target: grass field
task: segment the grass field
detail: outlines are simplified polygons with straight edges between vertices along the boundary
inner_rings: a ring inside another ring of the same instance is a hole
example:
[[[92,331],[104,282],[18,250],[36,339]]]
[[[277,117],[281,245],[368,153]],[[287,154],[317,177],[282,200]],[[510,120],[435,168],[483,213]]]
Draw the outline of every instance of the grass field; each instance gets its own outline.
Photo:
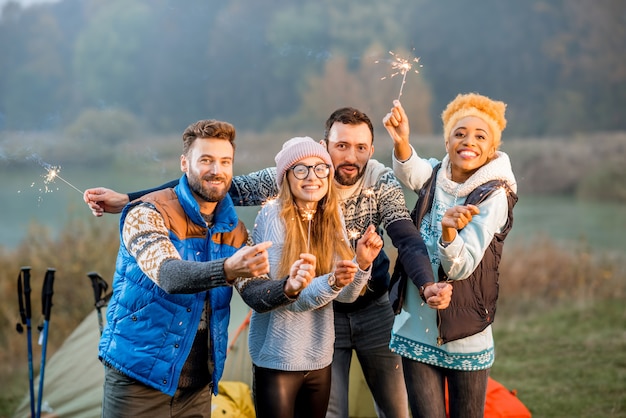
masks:
[[[510,389],[515,389],[518,396],[536,417],[626,417],[626,312],[623,299],[610,299],[596,300],[591,298],[583,301],[575,300],[548,308],[530,309],[526,316],[500,317],[495,327],[496,349],[496,361],[492,371],[492,376]]]

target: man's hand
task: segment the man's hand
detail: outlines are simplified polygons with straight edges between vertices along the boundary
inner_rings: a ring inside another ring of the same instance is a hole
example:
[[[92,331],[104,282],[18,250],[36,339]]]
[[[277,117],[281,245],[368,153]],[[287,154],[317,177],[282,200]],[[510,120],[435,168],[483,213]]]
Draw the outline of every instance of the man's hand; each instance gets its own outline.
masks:
[[[437,282],[439,283],[434,283],[424,288],[424,298],[427,302],[428,306],[434,309],[444,309],[448,307],[451,300],[452,293],[453,289],[452,285],[446,282]]]
[[[398,100],[394,100],[392,109],[383,119],[383,123],[390,136],[394,143],[394,152],[397,159],[401,161],[405,161],[409,159],[412,153],[409,142],[410,129],[408,117],[403,108]]]
[[[120,213],[129,201],[128,195],[116,192],[111,189],[100,187],[85,190],[83,196],[84,201],[90,208],[94,216],[100,217],[105,213]]]
[[[315,276],[316,258],[313,254],[302,253],[299,260],[293,263],[290,269],[290,273],[285,285],[284,291],[287,296],[292,298],[296,296],[306,287],[307,287]]]
[[[383,239],[377,234],[374,226],[370,225],[357,243],[356,254],[356,259],[361,270],[365,270],[370,267],[373,261],[378,255],[383,245]]]
[[[272,245],[272,241],[266,241],[256,245],[243,247],[225,261],[224,268],[227,282],[232,283],[235,279],[240,277],[245,278],[261,276],[269,273],[270,269],[267,250]]]

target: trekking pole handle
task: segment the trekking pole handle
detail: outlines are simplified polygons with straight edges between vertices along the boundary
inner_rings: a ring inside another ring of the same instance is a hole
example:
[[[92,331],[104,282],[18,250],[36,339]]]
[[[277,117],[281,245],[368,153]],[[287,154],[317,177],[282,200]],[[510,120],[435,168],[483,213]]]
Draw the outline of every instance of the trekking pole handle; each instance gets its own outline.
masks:
[[[93,271],[86,274],[91,281],[92,286],[94,294],[95,306],[96,308],[100,308],[104,305],[102,296],[108,288],[108,284],[97,272]]]
[[[55,274],[56,269],[52,268],[48,268],[44,279],[44,283],[42,289],[42,312],[45,320],[48,321],[50,318],[52,303],[53,289]]]
[[[27,325],[27,319],[30,319],[31,315],[30,294],[30,267],[24,265],[21,269],[18,275],[17,284],[18,302],[20,318],[21,324]],[[18,323],[18,332],[22,332],[20,327],[20,323]],[[26,295],[26,288],[28,291],[28,295]]]
[[[23,274],[23,282],[24,288],[23,288],[25,299],[25,319],[31,319],[32,314],[31,305],[31,296],[30,296],[32,289],[30,283],[30,271],[31,267],[27,266],[23,266],[21,270]]]

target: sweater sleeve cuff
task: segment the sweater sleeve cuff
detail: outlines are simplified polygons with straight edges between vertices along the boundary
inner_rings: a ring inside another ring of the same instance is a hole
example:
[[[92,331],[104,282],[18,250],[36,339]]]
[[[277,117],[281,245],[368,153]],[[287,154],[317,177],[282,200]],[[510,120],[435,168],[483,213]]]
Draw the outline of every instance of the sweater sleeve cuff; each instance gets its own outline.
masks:
[[[215,287],[224,286],[228,285],[224,270],[224,263],[225,259],[221,259],[204,262],[187,261],[176,259],[171,259],[164,262],[159,271],[159,284],[167,293],[195,293],[208,290]]]
[[[254,310],[261,313],[266,312],[281,306],[289,304],[297,300],[297,297],[293,298],[288,297],[284,291],[285,283],[287,279],[277,280],[273,280],[267,276],[263,276],[252,278],[240,278],[236,279],[234,285],[245,303]]]

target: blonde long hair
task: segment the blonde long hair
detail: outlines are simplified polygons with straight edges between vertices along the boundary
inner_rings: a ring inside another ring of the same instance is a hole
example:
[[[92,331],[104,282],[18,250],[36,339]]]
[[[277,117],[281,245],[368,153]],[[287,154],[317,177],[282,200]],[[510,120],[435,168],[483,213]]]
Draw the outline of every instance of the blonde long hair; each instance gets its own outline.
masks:
[[[316,211],[311,221],[310,249],[307,248],[309,221],[302,218],[296,205],[290,188],[289,181],[282,182],[279,194],[279,200],[281,207],[281,214],[285,227],[285,240],[278,270],[279,278],[288,275],[291,265],[300,258],[300,254],[307,252],[316,255],[316,277],[333,271],[335,260],[342,259],[352,259],[354,255],[353,251],[344,235],[344,228],[340,216],[339,200],[333,185],[332,179],[328,177],[328,193],[318,202]]]

